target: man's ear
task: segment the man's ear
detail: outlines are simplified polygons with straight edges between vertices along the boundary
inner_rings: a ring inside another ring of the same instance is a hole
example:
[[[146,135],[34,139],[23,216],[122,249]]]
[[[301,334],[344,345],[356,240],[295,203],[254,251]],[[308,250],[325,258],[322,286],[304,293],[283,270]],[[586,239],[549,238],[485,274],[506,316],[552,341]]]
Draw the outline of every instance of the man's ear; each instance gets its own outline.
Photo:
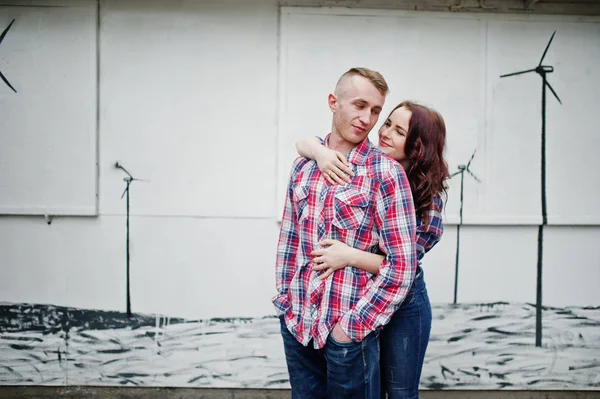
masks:
[[[337,109],[337,99],[335,95],[333,94],[329,94],[328,97],[328,104],[330,109],[332,113],[335,113]]]

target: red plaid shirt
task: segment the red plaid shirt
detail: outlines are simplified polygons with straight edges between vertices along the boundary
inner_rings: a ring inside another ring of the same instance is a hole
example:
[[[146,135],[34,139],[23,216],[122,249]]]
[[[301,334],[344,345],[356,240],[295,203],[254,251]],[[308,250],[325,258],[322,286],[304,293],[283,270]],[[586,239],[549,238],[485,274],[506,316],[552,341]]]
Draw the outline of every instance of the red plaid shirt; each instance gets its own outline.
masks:
[[[281,227],[276,262],[276,286],[279,293],[273,299],[278,315],[284,315],[288,330],[306,347],[313,338],[315,348],[323,348],[330,332],[338,321],[349,337],[358,343],[372,331],[385,325],[408,293],[415,276],[417,265],[415,238],[415,215],[410,187],[402,167],[371,144],[367,138],[348,154],[349,165],[355,174],[350,185],[330,185],[318,170],[316,162],[305,158],[296,159],[292,169]],[[310,254],[326,238],[337,239],[352,247],[373,253],[381,252],[386,256],[376,276],[350,265],[335,272],[325,280],[317,279],[321,272],[315,272]]]

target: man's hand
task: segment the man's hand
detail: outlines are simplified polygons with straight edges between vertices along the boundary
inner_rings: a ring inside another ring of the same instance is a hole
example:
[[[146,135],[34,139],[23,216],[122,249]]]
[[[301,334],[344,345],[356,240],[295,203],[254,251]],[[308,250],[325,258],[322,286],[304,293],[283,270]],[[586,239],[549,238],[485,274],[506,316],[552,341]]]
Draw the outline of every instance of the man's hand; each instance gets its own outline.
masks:
[[[339,323],[337,323],[331,333],[335,341],[342,343],[345,343],[352,342],[352,339],[344,332]]]

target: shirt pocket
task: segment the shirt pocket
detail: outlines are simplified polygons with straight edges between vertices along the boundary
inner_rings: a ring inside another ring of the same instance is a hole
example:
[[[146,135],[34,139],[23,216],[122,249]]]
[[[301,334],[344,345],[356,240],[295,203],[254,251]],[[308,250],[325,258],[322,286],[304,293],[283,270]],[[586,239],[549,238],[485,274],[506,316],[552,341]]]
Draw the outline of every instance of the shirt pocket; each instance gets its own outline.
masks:
[[[356,230],[363,224],[370,201],[370,196],[366,193],[359,190],[354,187],[344,187],[337,190],[335,194],[335,214],[332,223],[338,228],[344,230]]]
[[[295,187],[293,193],[293,199],[294,205],[296,209],[296,213],[298,217],[298,222],[300,223],[308,217],[309,203],[308,205],[309,187],[307,186],[300,185]]]

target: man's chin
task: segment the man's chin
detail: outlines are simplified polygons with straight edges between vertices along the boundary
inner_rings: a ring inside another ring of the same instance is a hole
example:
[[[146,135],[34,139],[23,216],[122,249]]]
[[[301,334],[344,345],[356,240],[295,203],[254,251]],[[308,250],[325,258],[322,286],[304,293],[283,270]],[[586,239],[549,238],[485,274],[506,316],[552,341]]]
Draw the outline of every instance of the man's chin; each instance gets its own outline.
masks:
[[[355,144],[358,144],[363,141],[368,137],[368,132],[363,132],[365,133],[356,134],[358,133],[353,133],[349,135],[349,141]]]

